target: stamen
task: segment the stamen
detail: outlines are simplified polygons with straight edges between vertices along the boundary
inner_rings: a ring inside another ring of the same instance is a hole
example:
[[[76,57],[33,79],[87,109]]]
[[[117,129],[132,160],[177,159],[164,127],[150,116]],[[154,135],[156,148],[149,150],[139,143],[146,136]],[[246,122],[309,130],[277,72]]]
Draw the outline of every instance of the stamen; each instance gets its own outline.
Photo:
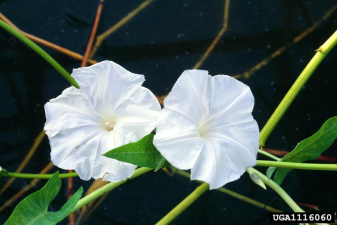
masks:
[[[105,125],[108,126],[109,129],[112,130],[113,130],[113,129],[115,125],[115,123],[106,122]]]

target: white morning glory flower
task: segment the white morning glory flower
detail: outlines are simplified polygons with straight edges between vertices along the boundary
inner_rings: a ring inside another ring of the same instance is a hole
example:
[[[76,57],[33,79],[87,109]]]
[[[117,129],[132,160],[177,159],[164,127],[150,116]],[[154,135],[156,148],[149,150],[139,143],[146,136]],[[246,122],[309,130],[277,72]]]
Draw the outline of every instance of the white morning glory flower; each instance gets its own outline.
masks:
[[[160,152],[173,166],[183,170],[191,169],[191,179],[201,180],[210,184],[210,189],[219,188],[227,183],[238,179],[244,172],[246,168],[256,165],[256,159],[258,148],[259,131],[258,126],[251,113],[254,105],[254,98],[249,87],[241,82],[229,76],[223,75],[212,76],[208,75],[208,71],[200,70],[187,70],[180,77],[167,97],[164,102],[165,107],[159,115],[154,144]]]
[[[45,105],[45,111],[47,120],[44,128],[49,138],[51,149],[51,160],[57,166],[63,169],[74,169],[79,175],[82,180],[89,180],[91,177],[97,179],[103,177],[103,180],[114,182],[122,180],[131,176],[135,170],[136,166],[102,156],[103,154],[112,149],[128,143],[137,141],[149,133],[155,128],[160,110],[160,106],[154,95],[147,89],[141,86],[145,79],[143,75],[133,74],[114,62],[109,61],[105,61],[91,66],[74,70],[72,74],[81,88],[70,87],[64,90],[62,94]]]

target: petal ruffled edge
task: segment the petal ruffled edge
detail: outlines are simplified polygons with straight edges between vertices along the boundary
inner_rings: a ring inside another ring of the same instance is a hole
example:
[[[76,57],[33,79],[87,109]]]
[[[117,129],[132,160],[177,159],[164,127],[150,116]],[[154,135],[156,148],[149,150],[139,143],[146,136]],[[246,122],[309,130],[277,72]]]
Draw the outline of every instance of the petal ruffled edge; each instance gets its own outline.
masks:
[[[130,82],[134,82],[140,85],[145,81],[145,79],[144,75],[138,74],[133,73],[127,70],[123,67],[116,63],[112,61],[104,60],[106,61],[103,61],[87,67],[83,67],[75,69],[73,69],[71,76],[76,80],[79,85],[81,89],[86,89],[90,87],[96,81],[97,77],[97,76],[104,75],[108,75],[103,73],[103,71],[107,71],[109,69],[116,72],[116,76],[117,75],[121,77],[125,80]],[[84,78],[83,75],[87,75]]]
[[[212,113],[212,109],[216,92],[214,87],[219,85],[216,80],[223,79],[233,83],[238,87],[236,91],[240,90],[245,96],[248,92],[248,98],[252,97],[253,101],[247,101],[247,110],[242,111],[243,114],[251,114],[254,104],[254,98],[248,86],[232,77],[225,75],[218,75],[214,77],[209,76],[207,71],[187,70],[181,75],[164,102],[165,107],[183,115],[198,124],[204,118],[202,114],[208,114],[209,117]],[[210,183],[211,190],[222,186],[226,183],[236,180],[240,177],[246,168],[256,165],[256,157],[253,158],[254,163],[251,162],[247,163],[247,167],[238,169],[241,171],[229,172],[229,177],[227,181],[214,181],[215,174],[206,165],[205,170],[209,169],[208,171],[212,177],[201,177],[195,174],[192,174],[192,179],[199,179]],[[160,138],[156,138],[160,130],[157,129],[157,134],[154,141],[155,145],[165,158],[169,158],[170,163],[180,169],[188,169],[192,165],[182,167],[176,160],[178,158],[182,156],[178,152],[171,157],[169,149],[165,150],[159,145],[167,139],[169,139],[168,141],[172,142],[175,140],[160,133]],[[189,83],[193,93],[189,96],[195,96],[197,101],[188,101],[189,104],[196,102],[195,107],[198,107],[198,110],[192,110],[192,108],[182,106],[179,103],[181,98],[190,95],[182,94],[186,92],[186,87],[184,90],[184,85],[181,84],[183,79],[188,80],[184,83]],[[191,80],[192,75],[197,73],[201,74],[207,73],[207,76],[201,75],[202,78],[206,78],[207,82],[199,82],[202,87],[200,92],[206,93],[199,102],[195,86]],[[196,169],[194,164],[202,163],[202,155],[205,153],[201,150],[199,155],[192,167],[192,171]],[[258,134],[258,127],[256,122],[251,115],[248,119],[254,121],[256,125]],[[160,126],[162,118],[159,117],[158,127]],[[209,107],[209,110],[204,110],[200,107]],[[178,134],[176,139],[183,142],[182,138],[178,138],[179,134]],[[206,144],[204,144],[202,149],[207,148]],[[257,136],[257,144],[258,146],[258,135]],[[258,147],[257,145],[256,152],[257,152]],[[207,90],[211,88],[211,91]],[[239,102],[242,99],[238,99]],[[230,106],[234,108],[234,105]],[[191,114],[187,112],[193,112]],[[216,118],[219,115],[215,115]],[[250,159],[253,156],[249,156]]]
[[[119,65],[111,61],[104,61],[94,65],[77,69],[74,69],[72,75],[80,86],[80,90],[87,98],[99,115],[107,115],[115,110],[116,108],[139,88],[145,80],[144,75],[135,74],[125,69]]]

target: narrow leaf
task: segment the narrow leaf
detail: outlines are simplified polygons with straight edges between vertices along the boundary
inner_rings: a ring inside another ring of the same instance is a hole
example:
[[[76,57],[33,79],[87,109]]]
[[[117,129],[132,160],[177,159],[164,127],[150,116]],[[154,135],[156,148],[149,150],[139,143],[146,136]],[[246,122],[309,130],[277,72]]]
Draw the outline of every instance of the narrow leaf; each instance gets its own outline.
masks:
[[[272,175],[276,169],[276,167],[269,167],[266,172],[266,176],[270,179]]]
[[[61,180],[57,171],[49,180],[45,186],[41,189],[31,194],[19,203],[15,208],[13,212],[9,218],[4,225],[10,225],[23,224],[27,225],[44,224],[56,224],[61,221],[68,216],[75,206],[81,197],[83,191],[82,187],[67,201],[59,211],[55,212],[48,212],[48,208],[52,200],[55,198],[59,191],[61,186]]]
[[[281,162],[302,162],[310,160],[314,160],[318,158],[325,150],[329,148],[337,137],[337,115],[327,120],[320,129],[320,130],[308,138],[303,140],[296,146],[294,150],[282,158]],[[275,175],[274,179],[276,183],[281,184],[286,176],[292,169],[278,168]]]
[[[124,162],[130,163],[139,166],[144,167],[155,168],[155,157],[156,149],[153,143],[154,134],[149,134],[137,142],[127,144],[114,149],[104,154],[104,156],[118,160]]]

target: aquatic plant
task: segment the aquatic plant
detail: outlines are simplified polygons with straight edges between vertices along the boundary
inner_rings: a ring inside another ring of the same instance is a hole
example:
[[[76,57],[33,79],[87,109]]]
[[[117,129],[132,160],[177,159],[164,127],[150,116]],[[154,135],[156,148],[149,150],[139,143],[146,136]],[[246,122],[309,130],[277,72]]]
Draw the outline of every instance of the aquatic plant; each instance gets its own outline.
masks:
[[[54,164],[60,168],[69,170],[74,169],[76,173],[58,174],[35,174],[13,173],[0,168],[0,175],[9,177],[50,179],[43,189],[30,195],[18,204],[5,224],[31,223],[56,224],[67,216],[126,182],[153,170],[169,169],[184,176],[190,175],[182,170],[192,169],[190,178],[204,182],[157,224],[169,224],[204,193],[210,189],[217,189],[238,197],[237,193],[231,193],[221,187],[227,183],[238,179],[246,170],[253,182],[264,188],[266,184],[277,193],[289,206],[295,212],[305,212],[280,186],[291,169],[322,170],[337,171],[337,164],[304,163],[305,161],[317,159],[324,151],[328,149],[337,137],[337,117],[329,118],[316,133],[300,142],[292,151],[281,159],[263,150],[265,142],[308,79],[329,52],[337,43],[337,33],[335,33],[323,44],[295,82],[259,134],[258,127],[251,114],[254,104],[254,98],[248,86],[231,77],[223,75],[211,76],[205,70],[186,70],[180,77],[164,101],[162,110],[151,91],[141,86],[144,80],[143,76],[131,73],[115,63],[106,61],[98,63],[93,66],[76,69],[71,77],[66,70],[50,56],[16,29],[0,20],[0,26],[22,41],[42,56],[74,86],[68,88],[59,96],[45,105],[47,121],[44,129],[50,140],[51,150],[51,158]],[[48,212],[48,207],[59,191],[62,178],[74,177],[79,175],[80,179],[101,178],[110,182],[80,199],[82,187],[56,212]],[[265,175],[252,166],[269,167]],[[272,160],[257,160],[257,153],[270,157]],[[89,47],[82,65],[86,64],[91,49]],[[91,57],[96,50],[97,46],[91,50]]]

